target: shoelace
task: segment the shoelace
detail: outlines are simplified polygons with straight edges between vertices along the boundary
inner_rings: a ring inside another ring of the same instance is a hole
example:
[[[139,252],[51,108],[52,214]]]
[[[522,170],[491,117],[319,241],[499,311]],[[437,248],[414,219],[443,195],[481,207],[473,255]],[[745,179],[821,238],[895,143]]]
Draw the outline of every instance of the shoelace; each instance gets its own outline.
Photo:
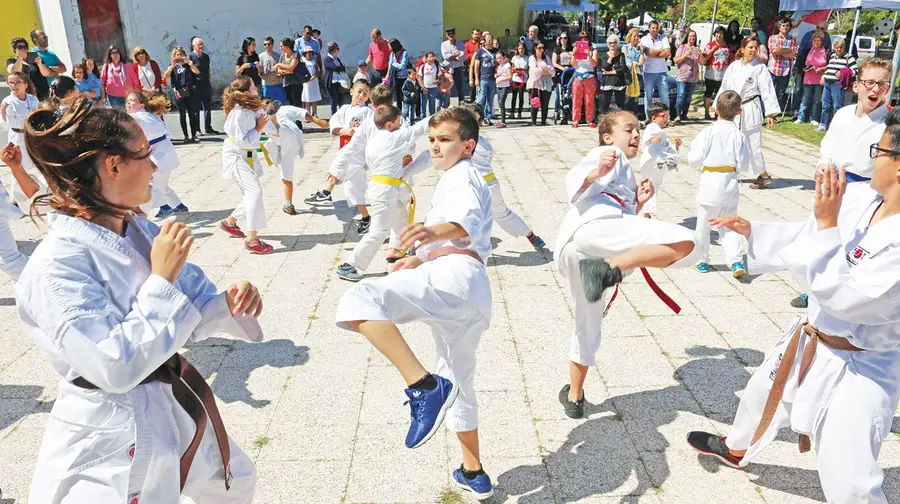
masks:
[[[410,414],[411,420],[416,421],[421,421],[423,416],[422,401],[417,401],[413,404],[409,399],[403,403],[404,406],[409,405],[410,407]]]

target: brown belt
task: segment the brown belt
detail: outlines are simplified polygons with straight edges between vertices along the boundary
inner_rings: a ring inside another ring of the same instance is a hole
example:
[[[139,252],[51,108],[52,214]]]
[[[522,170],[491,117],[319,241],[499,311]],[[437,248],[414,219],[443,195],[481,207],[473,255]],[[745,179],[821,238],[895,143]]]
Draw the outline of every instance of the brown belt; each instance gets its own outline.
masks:
[[[183,490],[192,463],[204,434],[208,419],[212,422],[224,468],[226,490],[230,489],[231,478],[230,461],[230,448],[226,431],[216,404],[212,391],[197,369],[181,355],[176,353],[140,383],[145,384],[157,381],[164,383],[171,384],[174,397],[178,403],[193,419],[197,428],[193,438],[180,460],[180,488]],[[97,390],[97,387],[82,377],[78,377],[70,383],[84,389]]]
[[[431,251],[428,256],[428,260],[431,261],[444,256],[456,254],[463,255],[467,255],[475,259],[483,265],[484,263],[483,259],[475,252],[469,249],[463,249],[453,246],[443,246]]]
[[[801,330],[806,332],[810,336],[809,340],[804,348],[798,373],[798,385],[802,383],[811,365],[816,352],[818,341],[833,349],[848,351],[864,351],[851,344],[848,339],[821,333],[810,324],[805,324],[797,328],[788,344],[778,368],[758,426],[751,441],[751,445],[757,442],[767,430],[773,419],[783,396],[788,377],[793,366],[801,337]],[[801,434],[798,444],[801,453],[809,452],[811,444],[808,436]]]

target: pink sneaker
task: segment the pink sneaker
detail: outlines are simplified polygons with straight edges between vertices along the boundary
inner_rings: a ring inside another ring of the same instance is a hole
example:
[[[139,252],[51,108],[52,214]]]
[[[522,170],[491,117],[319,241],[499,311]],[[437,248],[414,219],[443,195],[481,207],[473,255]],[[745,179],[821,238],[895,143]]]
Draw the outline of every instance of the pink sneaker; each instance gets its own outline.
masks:
[[[497,125],[496,123],[496,128],[505,128],[506,126],[504,122],[500,121],[498,121]]]
[[[254,254],[265,255],[272,253],[274,249],[271,245],[266,243],[258,239],[253,242],[249,241],[245,242],[245,248],[249,251]]]
[[[219,221],[219,228],[224,231],[232,237],[239,238],[244,238],[245,236],[244,232],[239,228],[237,224],[233,225],[229,225],[226,220]]]

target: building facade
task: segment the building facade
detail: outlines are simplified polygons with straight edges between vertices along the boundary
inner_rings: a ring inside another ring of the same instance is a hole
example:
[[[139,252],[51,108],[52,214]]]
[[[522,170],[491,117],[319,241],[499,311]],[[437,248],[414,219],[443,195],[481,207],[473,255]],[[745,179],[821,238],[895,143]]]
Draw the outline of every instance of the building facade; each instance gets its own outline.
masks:
[[[445,27],[455,27],[460,40],[467,40],[473,29],[477,28],[483,31],[490,31],[494,36],[499,38],[503,47],[513,48],[524,31],[524,11],[527,0],[443,0],[443,18]],[[509,29],[509,37],[505,34]]]

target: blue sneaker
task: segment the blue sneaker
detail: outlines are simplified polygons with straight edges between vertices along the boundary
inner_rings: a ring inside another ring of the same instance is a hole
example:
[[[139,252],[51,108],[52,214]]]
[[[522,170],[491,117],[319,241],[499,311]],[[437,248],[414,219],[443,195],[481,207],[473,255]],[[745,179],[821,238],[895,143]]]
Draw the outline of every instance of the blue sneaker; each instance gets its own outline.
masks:
[[[443,422],[446,412],[458,396],[458,388],[448,380],[438,375],[433,375],[439,384],[434,390],[414,389],[406,389],[405,392],[409,399],[406,404],[410,406],[411,423],[405,443],[408,448],[417,448],[421,446],[431,438]]]
[[[164,205],[160,207],[158,212],[154,219],[158,221],[163,220],[169,217],[174,214],[174,210],[168,205]]]
[[[697,263],[696,268],[699,272],[703,273],[707,273],[709,271],[709,267],[708,263]]]
[[[731,265],[731,270],[734,278],[739,279],[746,275],[746,271],[744,266],[742,262],[738,261]]]
[[[174,208],[173,212],[177,214],[180,213],[189,213],[189,210],[187,206],[182,203],[180,204]]]
[[[797,297],[793,299],[790,303],[792,307],[797,308],[808,308],[808,296],[806,292]]]
[[[337,270],[337,275],[341,278],[353,282],[357,282],[363,279],[363,275],[359,273],[357,269],[348,263],[342,263]]]
[[[538,236],[534,234],[534,239],[531,243],[535,250],[539,251],[540,252],[546,245],[544,240]]]
[[[460,488],[473,493],[478,500],[485,500],[489,498],[493,495],[493,487],[489,476],[483,472],[472,479],[467,479],[464,475],[461,468],[456,468],[453,473],[453,477]]]

